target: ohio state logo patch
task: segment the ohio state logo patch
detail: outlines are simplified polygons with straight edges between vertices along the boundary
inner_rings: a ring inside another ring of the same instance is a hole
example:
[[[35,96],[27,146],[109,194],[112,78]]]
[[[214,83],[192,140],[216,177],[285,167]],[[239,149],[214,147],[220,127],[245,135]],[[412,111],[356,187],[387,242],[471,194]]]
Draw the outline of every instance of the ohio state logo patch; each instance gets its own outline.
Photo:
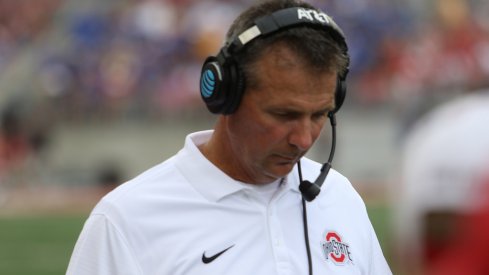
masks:
[[[326,260],[332,262],[337,265],[344,265],[349,263],[353,263],[353,262],[349,245],[347,243],[343,242],[341,236],[337,232],[333,231],[326,231],[324,235],[323,241],[321,243],[322,249]]]

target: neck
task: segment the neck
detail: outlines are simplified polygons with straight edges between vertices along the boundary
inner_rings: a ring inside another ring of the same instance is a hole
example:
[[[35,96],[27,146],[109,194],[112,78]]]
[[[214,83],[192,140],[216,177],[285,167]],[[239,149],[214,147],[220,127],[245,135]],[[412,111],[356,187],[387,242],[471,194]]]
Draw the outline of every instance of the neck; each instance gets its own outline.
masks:
[[[256,180],[255,177],[251,176],[239,161],[239,158],[230,145],[230,138],[225,127],[226,117],[221,115],[214,129],[214,131],[209,141],[199,146],[199,149],[207,159],[227,175],[235,180],[252,184],[261,184],[261,182]]]

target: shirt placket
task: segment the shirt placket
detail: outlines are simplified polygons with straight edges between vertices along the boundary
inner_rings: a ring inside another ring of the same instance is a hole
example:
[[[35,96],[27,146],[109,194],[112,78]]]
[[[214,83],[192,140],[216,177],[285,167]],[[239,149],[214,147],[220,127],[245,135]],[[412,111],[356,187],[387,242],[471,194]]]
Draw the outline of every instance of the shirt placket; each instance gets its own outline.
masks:
[[[292,273],[288,250],[284,237],[283,231],[279,220],[279,216],[277,212],[278,201],[282,194],[283,196],[284,188],[282,185],[280,190],[267,206],[267,213],[268,229],[276,267],[277,274],[282,275],[292,275]]]

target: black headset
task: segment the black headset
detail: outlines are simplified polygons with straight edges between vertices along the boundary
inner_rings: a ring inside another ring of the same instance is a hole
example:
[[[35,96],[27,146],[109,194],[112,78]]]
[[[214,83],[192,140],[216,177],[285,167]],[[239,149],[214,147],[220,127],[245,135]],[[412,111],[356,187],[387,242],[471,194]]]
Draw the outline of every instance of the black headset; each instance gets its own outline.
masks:
[[[302,26],[307,26],[328,32],[339,45],[344,55],[348,57],[348,49],[343,32],[329,16],[322,12],[316,10],[299,7],[295,7],[279,10],[271,14],[259,18],[254,21],[254,25],[232,39],[225,44],[220,50],[217,56],[209,56],[204,62],[201,73],[200,88],[201,96],[210,112],[217,114],[231,114],[236,111],[239,105],[245,89],[245,81],[244,76],[234,55],[243,49],[251,42],[259,37],[263,37],[290,28]],[[335,96],[335,108],[331,113],[336,113],[342,105],[346,95],[346,84],[345,82],[348,71],[338,75]]]

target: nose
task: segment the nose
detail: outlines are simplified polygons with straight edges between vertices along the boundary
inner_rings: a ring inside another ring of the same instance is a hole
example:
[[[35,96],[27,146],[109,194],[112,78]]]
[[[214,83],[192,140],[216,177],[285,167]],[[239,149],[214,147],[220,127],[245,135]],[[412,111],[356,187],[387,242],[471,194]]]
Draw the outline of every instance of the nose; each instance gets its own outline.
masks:
[[[313,144],[317,135],[315,132],[315,128],[311,122],[311,121],[307,119],[302,119],[304,120],[296,121],[294,124],[289,135],[289,144],[297,148],[302,151],[307,151]]]

